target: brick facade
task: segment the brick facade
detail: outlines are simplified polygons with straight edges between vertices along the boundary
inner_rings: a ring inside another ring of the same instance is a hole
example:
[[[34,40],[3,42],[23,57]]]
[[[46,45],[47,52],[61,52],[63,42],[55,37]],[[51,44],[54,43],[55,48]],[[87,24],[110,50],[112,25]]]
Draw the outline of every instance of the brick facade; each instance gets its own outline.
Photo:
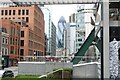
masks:
[[[44,54],[44,38],[45,40],[44,35],[44,16],[41,10],[38,6],[34,5],[30,6],[23,6],[15,7],[17,6],[13,7],[14,6],[8,7],[2,7],[0,8],[1,14],[0,13],[1,19],[10,19],[17,23],[21,25],[20,32],[21,33],[22,33],[20,40],[20,45],[21,45],[20,49],[19,58],[21,60],[25,60],[25,57],[28,56],[34,56],[34,53],[36,53],[36,56],[43,56]],[[14,57],[14,55],[11,56]]]

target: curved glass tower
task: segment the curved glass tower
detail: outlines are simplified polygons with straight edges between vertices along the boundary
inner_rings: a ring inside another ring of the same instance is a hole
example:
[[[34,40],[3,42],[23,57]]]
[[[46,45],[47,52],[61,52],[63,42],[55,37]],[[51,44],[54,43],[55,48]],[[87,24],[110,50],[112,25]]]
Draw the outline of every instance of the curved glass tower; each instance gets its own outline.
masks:
[[[64,17],[62,16],[61,16],[58,22],[57,35],[57,47],[59,48],[63,48],[64,46],[64,30],[66,26],[66,21]]]

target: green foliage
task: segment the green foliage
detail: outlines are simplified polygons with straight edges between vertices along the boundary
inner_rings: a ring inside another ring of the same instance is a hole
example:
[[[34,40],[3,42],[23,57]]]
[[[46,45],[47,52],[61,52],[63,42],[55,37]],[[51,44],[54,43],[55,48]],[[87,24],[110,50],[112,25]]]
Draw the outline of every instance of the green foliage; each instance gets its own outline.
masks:
[[[72,68],[63,68],[63,70],[68,71],[72,71]],[[59,69],[62,69],[60,68],[54,68],[53,71],[55,71]]]
[[[59,79],[60,79],[63,80],[65,77],[65,80],[68,80],[72,78],[72,68],[63,68],[63,70],[59,70],[60,68],[56,68],[52,70],[54,71],[58,70],[60,71],[58,71],[48,75],[48,78]],[[62,79],[62,78],[63,78],[63,79]]]
[[[59,79],[55,78],[57,79],[49,78],[4,78],[0,80],[71,80],[69,79]]]
[[[61,79],[56,79],[44,78],[46,79],[42,78],[4,78],[0,80],[59,80]]]
[[[41,75],[19,75],[14,78],[37,78]]]

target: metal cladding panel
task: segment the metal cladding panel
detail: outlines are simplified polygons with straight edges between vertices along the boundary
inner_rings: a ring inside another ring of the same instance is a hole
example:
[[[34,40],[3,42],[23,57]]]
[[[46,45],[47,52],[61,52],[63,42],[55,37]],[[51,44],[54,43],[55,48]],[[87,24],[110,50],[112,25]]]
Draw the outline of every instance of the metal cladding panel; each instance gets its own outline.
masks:
[[[45,5],[59,4],[93,4],[97,2],[107,2],[108,0],[1,0],[0,3],[0,4],[3,3],[1,4],[5,4],[9,3],[7,4],[14,3],[19,5],[26,4],[32,4]],[[109,0],[110,3],[111,2],[120,2],[120,0]]]
[[[87,3],[85,4],[89,3],[92,4],[90,3],[95,3],[100,1],[98,0],[21,0],[23,1],[19,0],[10,0],[13,2],[19,4],[42,4],[46,5],[57,4],[80,4],[80,3],[82,4]]]

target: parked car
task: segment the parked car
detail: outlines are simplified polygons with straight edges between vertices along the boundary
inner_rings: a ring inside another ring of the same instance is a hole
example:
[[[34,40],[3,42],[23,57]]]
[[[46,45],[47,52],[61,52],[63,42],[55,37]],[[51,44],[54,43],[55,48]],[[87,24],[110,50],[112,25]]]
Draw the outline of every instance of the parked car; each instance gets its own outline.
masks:
[[[7,70],[3,73],[2,78],[9,77],[14,77],[14,73],[10,70]]]

